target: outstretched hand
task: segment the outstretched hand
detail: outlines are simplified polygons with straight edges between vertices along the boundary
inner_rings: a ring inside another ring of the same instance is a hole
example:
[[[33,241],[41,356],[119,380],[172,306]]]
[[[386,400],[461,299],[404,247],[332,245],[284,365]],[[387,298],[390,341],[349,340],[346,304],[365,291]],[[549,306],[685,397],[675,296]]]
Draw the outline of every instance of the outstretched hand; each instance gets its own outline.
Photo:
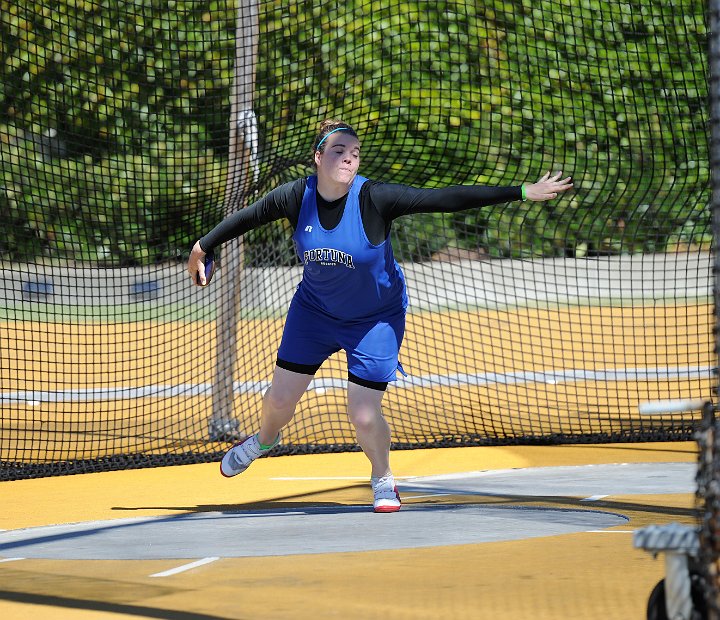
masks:
[[[534,201],[544,201],[556,198],[560,192],[564,192],[573,187],[571,176],[561,179],[562,171],[550,177],[550,172],[546,172],[536,183],[525,185],[526,199]]]
[[[206,253],[201,248],[199,242],[196,242],[193,247],[187,264],[187,270],[194,284],[198,286],[205,286],[207,282],[205,275],[205,269],[204,260]],[[198,276],[200,281],[196,281]]]

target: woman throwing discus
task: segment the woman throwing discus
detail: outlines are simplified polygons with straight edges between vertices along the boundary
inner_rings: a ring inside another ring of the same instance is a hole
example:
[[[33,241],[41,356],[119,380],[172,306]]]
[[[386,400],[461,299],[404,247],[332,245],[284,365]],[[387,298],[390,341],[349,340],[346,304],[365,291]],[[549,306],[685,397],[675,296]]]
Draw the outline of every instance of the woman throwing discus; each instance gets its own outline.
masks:
[[[402,505],[390,466],[391,431],[382,413],[382,400],[388,384],[402,371],[398,355],[404,334],[407,297],[403,272],[394,257],[389,235],[393,220],[418,213],[448,213],[517,200],[547,201],[572,187],[571,178],[547,173],[536,183],[508,187],[456,186],[439,189],[423,189],[371,181],[358,174],[362,149],[355,129],[340,120],[324,120],[314,141],[313,152],[316,174],[280,186],[250,206],[233,213],[193,245],[187,269],[195,285],[206,286],[204,258],[218,246],[264,224],[286,217],[294,228],[293,240],[304,267],[302,278],[289,307],[271,385],[264,395],[260,429],[256,434],[233,446],[224,456],[219,467],[226,478],[242,473],[252,462],[279,443],[281,430],[292,420],[299,401],[319,367],[332,353],[345,350],[348,370],[347,413],[356,433],[357,441],[370,462],[375,512],[397,512]]]

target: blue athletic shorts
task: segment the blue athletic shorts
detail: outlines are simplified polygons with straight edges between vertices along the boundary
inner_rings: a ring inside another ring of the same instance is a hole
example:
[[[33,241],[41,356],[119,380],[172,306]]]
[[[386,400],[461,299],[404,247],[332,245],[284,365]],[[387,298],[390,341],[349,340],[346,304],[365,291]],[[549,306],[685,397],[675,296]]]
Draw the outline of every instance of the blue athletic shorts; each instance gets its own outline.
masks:
[[[304,365],[320,365],[331,355],[340,350],[345,350],[349,372],[362,379],[373,382],[388,382],[396,380],[396,372],[399,367],[399,350],[403,339],[405,327],[405,309],[400,310],[393,315],[367,321],[348,321],[333,318],[293,299],[289,309],[277,357],[289,363]]]

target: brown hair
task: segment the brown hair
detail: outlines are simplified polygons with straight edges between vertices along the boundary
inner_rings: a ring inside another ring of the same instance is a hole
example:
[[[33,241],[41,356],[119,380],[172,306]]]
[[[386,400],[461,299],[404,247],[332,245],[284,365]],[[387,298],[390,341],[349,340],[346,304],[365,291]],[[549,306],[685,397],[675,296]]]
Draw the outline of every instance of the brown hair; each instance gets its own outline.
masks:
[[[313,153],[317,151],[323,152],[325,147],[324,140],[330,133],[339,130],[341,130],[359,140],[358,136],[354,129],[348,124],[338,119],[326,119],[321,122],[318,133],[313,143]]]

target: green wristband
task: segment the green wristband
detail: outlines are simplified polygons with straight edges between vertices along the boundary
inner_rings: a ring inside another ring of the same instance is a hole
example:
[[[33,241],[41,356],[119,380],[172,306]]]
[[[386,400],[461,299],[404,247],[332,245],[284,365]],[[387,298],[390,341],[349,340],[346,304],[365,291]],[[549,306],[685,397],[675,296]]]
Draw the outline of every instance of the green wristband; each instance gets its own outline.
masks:
[[[522,201],[526,201],[527,199],[526,187],[523,183],[521,186],[521,193]]]

